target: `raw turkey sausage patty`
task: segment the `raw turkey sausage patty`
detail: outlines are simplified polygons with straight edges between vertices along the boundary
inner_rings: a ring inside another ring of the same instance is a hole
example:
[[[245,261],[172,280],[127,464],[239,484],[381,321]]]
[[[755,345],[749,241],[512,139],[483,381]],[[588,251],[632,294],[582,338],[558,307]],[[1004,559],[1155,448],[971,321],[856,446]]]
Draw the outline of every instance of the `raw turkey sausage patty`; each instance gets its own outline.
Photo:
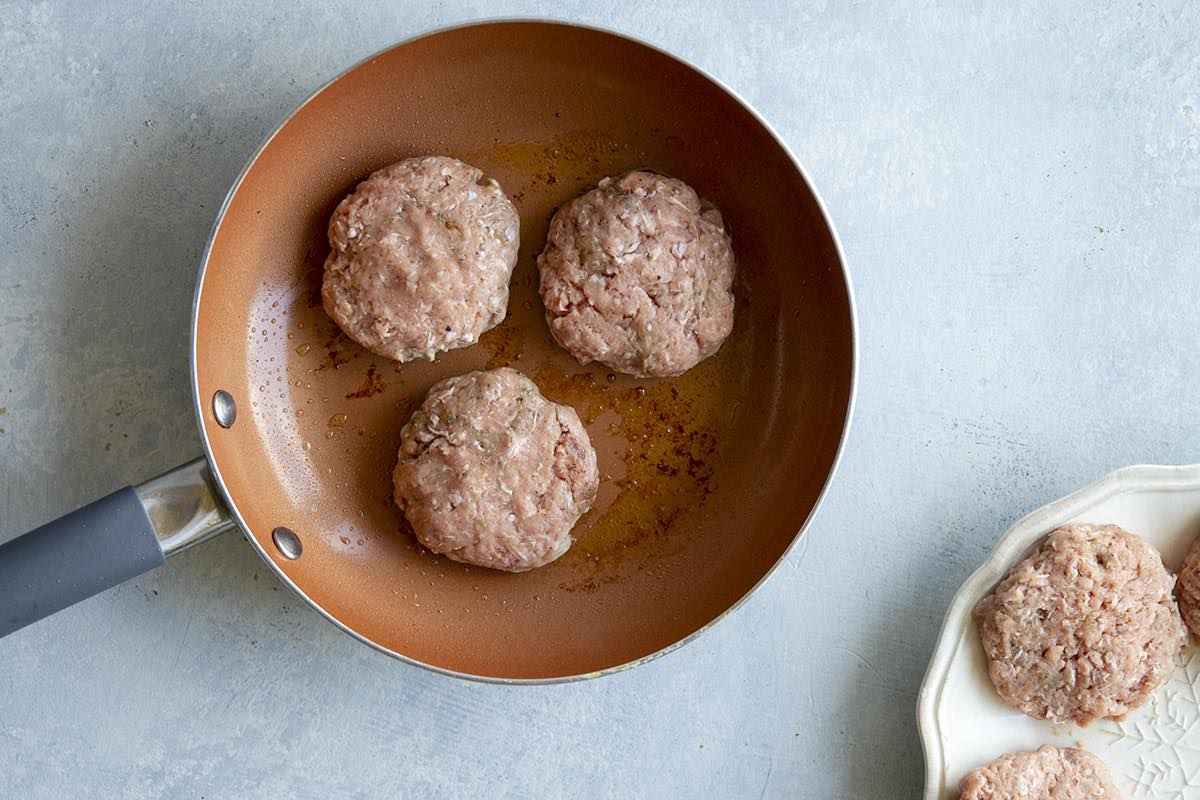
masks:
[[[483,332],[502,321],[506,313],[509,280],[517,258],[519,223],[517,211],[498,185],[476,168],[450,157],[432,156],[404,160],[373,173],[339,204],[329,223],[328,234],[332,251],[325,262],[322,295],[324,309],[349,337],[371,351],[402,362],[420,358],[432,359],[437,352],[472,345]]]
[[[1120,719],[1145,702],[1172,674],[1175,657],[1186,645],[1187,635],[1172,593],[1175,579],[1165,568],[1157,551],[1144,541],[1116,526],[1078,524],[1056,529],[989,594],[980,601],[973,614],[988,661],[990,677],[999,694],[1008,704],[1032,717],[1085,724],[1099,718]]]
[[[553,215],[545,248],[539,256],[540,290],[553,337],[583,364],[596,361],[618,371],[644,377],[677,376],[717,351],[732,329],[734,310],[733,282],[735,270],[733,249],[718,209],[702,204],[696,192],[684,182],[646,171],[634,171],[619,177],[604,178],[597,187],[570,202]]]
[[[525,571],[554,561],[571,547],[570,529],[591,506],[598,488],[597,456],[575,410],[546,400],[532,381],[510,367],[449,378],[434,385],[402,431],[398,462],[393,475],[395,502],[404,512],[420,542],[433,551],[461,562],[513,572]]]
[[[1185,624],[1194,635],[1200,637],[1200,536],[1191,545],[1186,555],[1178,576],[1177,591],[1178,602]]]
[[[1034,752],[1024,752],[1004,756],[965,775],[960,782],[960,800],[1119,800],[1124,796],[1113,784],[1107,768],[1096,757],[1084,750],[1043,745]]]

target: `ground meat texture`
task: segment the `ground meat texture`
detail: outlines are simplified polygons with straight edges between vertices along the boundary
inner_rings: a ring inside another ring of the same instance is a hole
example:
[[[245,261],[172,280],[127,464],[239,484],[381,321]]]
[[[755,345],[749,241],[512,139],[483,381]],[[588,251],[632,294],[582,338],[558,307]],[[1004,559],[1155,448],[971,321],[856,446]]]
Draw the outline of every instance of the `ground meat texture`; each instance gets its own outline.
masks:
[[[1176,590],[1179,606],[1186,626],[1195,636],[1200,637],[1200,537],[1190,547],[1180,570]]]
[[[596,455],[578,415],[572,408],[546,401],[532,381],[514,369],[504,368],[449,378],[434,385],[402,431],[398,462],[394,472],[394,497],[421,543],[434,552],[465,563],[518,573],[550,563],[565,553],[573,543],[570,532],[577,519],[590,508],[599,486]]]
[[[325,262],[322,295],[324,310],[349,337],[373,352],[400,361],[434,357],[437,352],[472,345],[482,333],[502,321],[506,313],[509,280],[517,258],[519,221],[516,209],[497,184],[478,169],[453,158],[434,156],[404,160],[373,173],[337,206],[327,229],[332,251]]]
[[[1120,719],[1145,702],[1169,677],[1188,636],[1172,594],[1174,577],[1166,570],[1157,551],[1141,539],[1115,526],[1078,524],[1055,530],[974,609],[973,615],[989,665],[990,678],[1003,700],[1031,717],[1085,724],[1099,718]]]
[[[1006,755],[965,775],[959,783],[960,800],[1122,800],[1123,795],[1113,784],[1106,766],[1088,751],[1044,745],[1035,751]]]
[[[636,171],[606,180],[558,210],[552,219],[545,248],[539,256],[540,290],[553,338],[583,364],[595,361],[617,371],[643,377],[677,376],[717,351],[733,327],[735,262],[731,242],[717,208],[703,204],[694,190],[684,182],[646,171]]]

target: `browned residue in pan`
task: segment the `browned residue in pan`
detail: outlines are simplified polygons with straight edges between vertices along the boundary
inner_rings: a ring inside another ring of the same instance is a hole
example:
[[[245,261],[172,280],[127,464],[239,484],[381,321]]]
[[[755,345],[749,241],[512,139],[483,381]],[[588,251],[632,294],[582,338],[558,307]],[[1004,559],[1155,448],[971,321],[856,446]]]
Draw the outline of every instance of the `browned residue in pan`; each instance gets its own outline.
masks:
[[[381,392],[386,388],[386,384],[377,370],[375,364],[369,364],[362,385],[356,390],[345,395],[346,399],[358,399],[371,397]]]
[[[688,530],[672,530],[679,516],[696,507],[715,489],[713,465],[718,442],[734,423],[735,410],[725,400],[739,396],[747,389],[751,335],[748,326],[740,326],[718,354],[676,379],[655,381],[616,374],[597,364],[585,368],[562,353],[524,359],[522,344],[533,338],[551,341],[537,290],[536,251],[523,253],[512,283],[509,318],[482,341],[492,351],[484,367],[512,366],[528,373],[550,399],[576,407],[598,448],[603,481],[595,508],[576,526],[576,574],[558,583],[563,590],[595,590],[597,583],[618,581],[624,561],[631,556],[637,568],[685,547]],[[567,200],[594,185],[600,178],[649,161],[645,152],[596,132],[572,131],[544,142],[502,144],[471,156],[482,165],[514,167],[527,177],[512,189],[519,202],[539,190]],[[539,236],[543,236],[548,219],[536,221]]]

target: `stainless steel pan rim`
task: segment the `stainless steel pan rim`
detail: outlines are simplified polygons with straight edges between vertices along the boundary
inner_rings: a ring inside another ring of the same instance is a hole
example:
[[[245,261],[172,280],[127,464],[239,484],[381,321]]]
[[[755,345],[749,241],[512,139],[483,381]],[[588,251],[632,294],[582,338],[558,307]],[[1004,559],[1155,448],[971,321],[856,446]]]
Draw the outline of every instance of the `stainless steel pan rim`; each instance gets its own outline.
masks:
[[[859,359],[857,311],[855,296],[842,245],[823,199],[793,151],[764,117],[736,91],[697,65],[634,36],[605,27],[545,17],[503,17],[483,19],[441,27],[408,38],[377,51],[343,71],[314,91],[276,126],[249,158],[221,204],[204,249],[194,291],[191,329],[190,368],[194,409],[205,455],[217,489],[243,535],[280,580],[307,604],[340,630],[376,650],[408,664],[439,674],[475,682],[516,685],[535,685],[569,683],[617,673],[656,659],[693,641],[739,608],[769,579],[795,548],[821,507],[840,464],[852,423],[856,400]],[[199,304],[204,278],[218,230],[233,199],[253,165],[279,132],[296,114],[330,85],[352,71],[397,47],[428,37],[463,28],[498,23],[542,23],[566,25],[595,31],[630,41],[682,63],[712,83],[740,104],[772,137],[787,155],[815,200],[834,246],[848,297],[851,338],[850,388],[842,434],[828,474],[809,514],[785,551],[757,583],[721,614],[689,635],[648,655],[598,671],[550,678],[506,678],[468,673],[447,669],[412,658],[383,646],[353,630],[305,594],[301,588],[286,575],[255,537],[247,534],[248,526],[229,491],[215,459],[204,422],[204,402],[200,395],[197,367],[197,331]]]

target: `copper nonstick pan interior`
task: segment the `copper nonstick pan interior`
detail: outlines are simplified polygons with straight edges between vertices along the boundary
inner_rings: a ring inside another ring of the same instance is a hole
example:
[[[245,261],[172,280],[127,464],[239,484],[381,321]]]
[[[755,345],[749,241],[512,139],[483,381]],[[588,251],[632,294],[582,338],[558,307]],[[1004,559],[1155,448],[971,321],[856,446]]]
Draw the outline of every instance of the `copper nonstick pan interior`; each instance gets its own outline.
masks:
[[[592,673],[637,660],[678,642],[720,616],[761,580],[787,549],[813,509],[834,464],[847,420],[853,377],[853,322],[849,290],[832,233],[812,192],[787,153],[751,112],[709,79],[664,53],[612,34],[555,23],[489,23],[441,32],[396,47],[335,80],[291,117],[249,168],[219,224],[199,289],[195,337],[196,388],[207,445],[235,514],[279,572],[331,618],[380,648],[437,668],[494,679],[551,678]],[[738,265],[736,329],[718,354],[676,380],[639,380],[580,365],[553,343],[542,315],[534,263],[554,208],[608,174],[643,166],[684,179],[720,206],[732,233]],[[415,543],[389,493],[400,429],[431,383],[447,376],[505,364],[532,376],[547,397],[577,407],[598,450],[602,479],[598,503],[575,527],[577,542],[567,555],[546,568],[517,576],[468,567],[428,554]],[[498,179],[521,211],[521,249],[506,321],[473,347],[403,366],[373,355],[346,339],[320,309],[319,291],[328,217],[338,201],[371,171],[407,156],[449,154],[477,165]],[[240,414],[229,430],[215,423],[210,400],[219,388],[233,394]],[[304,544],[301,558],[289,561],[271,542],[276,526],[292,528]]]

